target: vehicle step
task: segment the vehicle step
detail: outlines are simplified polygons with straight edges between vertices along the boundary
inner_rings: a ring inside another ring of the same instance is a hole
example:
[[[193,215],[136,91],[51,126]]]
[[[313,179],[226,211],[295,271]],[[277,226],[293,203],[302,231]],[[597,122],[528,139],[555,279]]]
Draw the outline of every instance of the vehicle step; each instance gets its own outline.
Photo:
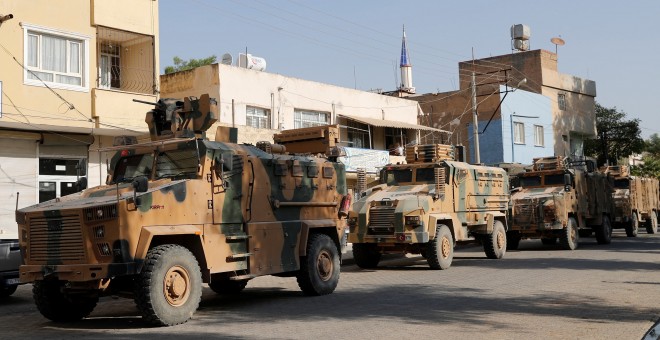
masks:
[[[252,279],[256,277],[256,275],[247,274],[245,275],[241,275],[230,277],[229,280],[239,281],[240,280],[247,280]]]
[[[225,236],[227,241],[241,240],[245,240],[251,238],[251,236],[247,235],[227,235]]]
[[[233,254],[227,257],[228,260],[233,260],[245,258],[254,255],[251,253],[236,253],[238,254]]]

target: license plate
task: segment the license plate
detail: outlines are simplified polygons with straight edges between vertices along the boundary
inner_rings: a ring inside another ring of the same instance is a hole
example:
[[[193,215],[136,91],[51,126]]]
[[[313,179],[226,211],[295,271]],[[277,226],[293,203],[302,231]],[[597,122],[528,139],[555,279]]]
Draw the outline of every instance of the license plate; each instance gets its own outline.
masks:
[[[20,284],[20,278],[10,278],[5,280],[5,285],[15,285]]]

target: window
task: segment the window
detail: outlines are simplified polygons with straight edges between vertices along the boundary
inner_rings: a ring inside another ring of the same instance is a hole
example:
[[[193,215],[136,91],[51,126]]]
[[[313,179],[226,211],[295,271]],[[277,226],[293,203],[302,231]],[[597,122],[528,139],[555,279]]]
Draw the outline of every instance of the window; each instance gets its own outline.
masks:
[[[88,86],[87,78],[88,52],[88,37],[72,33],[66,33],[61,31],[23,24],[24,32],[24,54],[25,58],[24,63],[25,67],[24,80],[25,84],[31,85],[44,86],[44,83],[53,87],[74,90],[85,91]]]
[[[155,81],[156,77],[155,62],[154,37],[106,27],[97,26],[96,46],[98,71],[96,82],[99,88],[147,94],[152,94],[156,93]]]
[[[371,144],[370,145],[369,138],[369,127],[365,124],[351,120],[347,120],[346,126],[347,132],[347,141],[349,147],[362,148],[369,148]]]
[[[328,125],[330,123],[329,119],[330,115],[328,112],[310,111],[306,110],[294,109],[294,128],[303,128],[308,127]]]
[[[514,127],[513,125],[514,133],[514,143],[517,144],[525,144],[525,138],[524,123],[518,122],[514,122]]]
[[[55,198],[64,196],[78,192],[76,184],[77,179],[86,175],[86,159],[70,159],[48,158],[39,158],[39,173],[38,177],[39,185],[39,203],[44,202]]]
[[[559,94],[558,95],[558,101],[557,99],[559,109],[562,110],[566,110],[566,98],[565,94],[561,93]]]
[[[269,109],[265,109],[257,107],[247,106],[246,109],[246,125],[256,128],[265,129],[271,129],[271,113]]]
[[[535,146],[544,146],[544,131],[543,126],[537,125],[534,126],[535,136]]]

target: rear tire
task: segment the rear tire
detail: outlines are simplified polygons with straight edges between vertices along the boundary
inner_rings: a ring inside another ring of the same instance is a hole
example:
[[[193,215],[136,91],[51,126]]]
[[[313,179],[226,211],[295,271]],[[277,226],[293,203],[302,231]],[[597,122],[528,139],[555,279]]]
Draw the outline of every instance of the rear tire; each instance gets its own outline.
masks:
[[[507,246],[507,250],[517,250],[519,246],[519,244],[521,240],[521,236],[519,232],[515,231],[510,231],[506,233],[507,237],[507,243],[506,241]]]
[[[312,296],[316,296],[329,294],[333,292],[338,284],[340,271],[340,261],[337,246],[330,237],[324,234],[314,234],[309,237],[307,248],[307,256],[301,258],[301,267],[297,277],[297,281],[300,288],[305,295]]]
[[[436,227],[436,234],[434,239],[429,241],[426,246],[427,262],[430,268],[436,270],[442,270],[447,269],[450,267],[453,260],[454,242],[451,232],[448,226],[441,224]]]
[[[65,281],[36,281],[33,285],[33,298],[38,309],[43,316],[55,322],[67,322],[78,321],[87,316],[93,311],[98,301],[98,292],[82,292],[74,294],[68,293],[64,290]]]
[[[560,241],[562,248],[566,250],[573,250],[577,249],[578,245],[579,238],[578,227],[577,223],[573,217],[569,217],[567,226],[563,229],[562,234]]]
[[[557,239],[556,237],[552,237],[546,238],[548,237],[544,237],[540,239],[543,245],[555,245],[557,241]]]
[[[507,240],[506,231],[501,221],[495,220],[493,224],[493,232],[490,234],[485,236],[483,240],[483,245],[486,256],[490,259],[501,259],[504,255],[506,251],[507,247]]]
[[[608,216],[603,216],[602,219],[602,224],[596,230],[596,239],[598,244],[610,244],[611,242],[612,233],[612,229],[609,218]]]
[[[145,321],[153,325],[162,326],[169,326],[184,323],[190,319],[199,306],[202,290],[202,283],[200,267],[194,255],[186,248],[178,245],[168,244],[155,247],[148,251],[142,270],[135,280],[135,302]]]
[[[626,225],[625,229],[627,237],[636,237],[638,234],[639,225],[637,213],[633,213],[631,219],[630,223]],[[648,231],[648,226],[647,228],[647,233]]]
[[[376,268],[381,258],[381,254],[377,248],[377,245],[372,243],[353,243],[353,257],[357,266],[364,269],[371,269]]]
[[[646,230],[648,234],[654,234],[657,232],[658,228],[658,221],[657,216],[655,211],[650,212],[650,217],[648,221],[647,219],[646,226]]]
[[[234,295],[239,294],[246,286],[249,280],[230,280],[224,279],[226,280],[218,280],[212,281],[208,284],[211,289],[216,293],[220,295]]]

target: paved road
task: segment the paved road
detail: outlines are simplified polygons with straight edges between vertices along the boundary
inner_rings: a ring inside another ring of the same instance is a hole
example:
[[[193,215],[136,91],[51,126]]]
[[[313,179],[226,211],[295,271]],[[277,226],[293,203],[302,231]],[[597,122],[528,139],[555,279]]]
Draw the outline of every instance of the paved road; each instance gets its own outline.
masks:
[[[541,245],[539,241],[522,241],[520,251],[508,252],[503,260],[487,260],[479,247],[469,246],[457,250],[453,266],[448,271],[431,271],[421,257],[388,259],[376,270],[362,270],[353,265],[343,265],[339,287],[331,296],[303,298],[293,278],[262,277],[252,280],[240,297],[219,297],[205,287],[200,309],[191,321],[183,325],[167,328],[144,327],[131,300],[104,298],[90,318],[71,324],[56,324],[43,319],[32,304],[30,286],[22,286],[13,297],[0,303],[0,337],[99,338],[128,339],[137,338],[176,338],[291,339],[410,339],[427,338],[522,339],[539,338],[562,339],[639,339],[660,315],[660,235],[641,234],[637,239],[626,238],[622,231],[617,230],[612,245],[599,247],[593,238],[582,239],[578,251],[565,251]]]

